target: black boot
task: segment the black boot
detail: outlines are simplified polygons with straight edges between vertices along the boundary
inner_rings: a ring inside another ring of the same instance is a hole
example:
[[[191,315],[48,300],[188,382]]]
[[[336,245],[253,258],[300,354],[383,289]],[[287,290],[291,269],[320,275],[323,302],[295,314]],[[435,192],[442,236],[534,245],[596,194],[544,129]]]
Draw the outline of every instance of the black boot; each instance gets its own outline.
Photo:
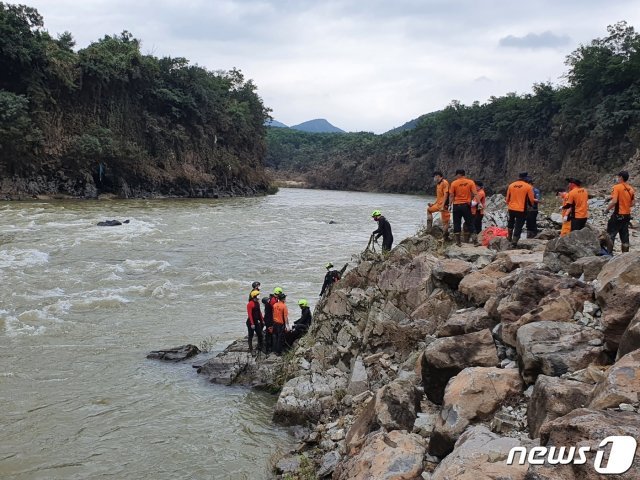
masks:
[[[253,351],[253,339],[251,338],[250,337],[248,341],[249,347],[249,352],[252,353]]]
[[[623,253],[629,252],[630,246],[629,244],[623,244],[625,243],[621,244],[621,249]]]
[[[507,241],[512,242],[513,233],[513,229],[508,229]]]
[[[457,246],[461,246],[461,234],[459,233],[454,233],[455,241]]]

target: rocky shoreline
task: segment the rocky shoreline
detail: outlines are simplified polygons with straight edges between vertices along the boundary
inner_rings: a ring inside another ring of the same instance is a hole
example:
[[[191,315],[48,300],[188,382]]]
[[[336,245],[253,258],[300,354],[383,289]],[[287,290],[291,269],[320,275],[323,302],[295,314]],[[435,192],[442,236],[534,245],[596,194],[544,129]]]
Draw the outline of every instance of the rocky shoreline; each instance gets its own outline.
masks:
[[[593,212],[590,227],[561,238],[551,229],[543,231],[536,239],[523,239],[516,251],[502,238],[493,238],[488,248],[444,243],[438,227],[402,241],[387,257],[364,253],[359,262],[317,305],[311,330],[285,357],[250,355],[242,338],[216,357],[196,366],[215,383],[243,385],[279,391],[273,419],[283,425],[297,425],[298,446],[275,463],[278,479],[510,479],[514,480],[627,479],[640,478],[640,453],[636,450],[630,470],[620,475],[601,475],[593,468],[600,442],[611,435],[640,437],[640,254],[634,232],[631,253],[600,257],[599,229],[606,216]],[[506,464],[512,447],[528,449],[539,447],[589,447],[585,463],[560,464],[529,462],[532,457]],[[486,223],[500,225],[502,214],[498,197]],[[552,218],[543,218],[540,223],[554,225]]]

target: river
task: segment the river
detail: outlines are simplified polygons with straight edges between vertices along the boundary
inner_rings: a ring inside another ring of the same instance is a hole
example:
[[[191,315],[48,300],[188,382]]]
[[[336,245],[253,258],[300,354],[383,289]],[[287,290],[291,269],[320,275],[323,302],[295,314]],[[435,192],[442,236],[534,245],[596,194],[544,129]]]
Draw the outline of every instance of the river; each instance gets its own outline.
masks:
[[[269,419],[275,397],[266,393],[213,385],[198,376],[188,363],[175,365],[145,359],[150,350],[208,340],[216,352],[245,333],[246,301],[252,280],[261,280],[264,291],[283,286],[295,319],[297,299],[305,297],[315,306],[328,260],[340,268],[356,252],[362,251],[375,224],[369,216],[372,210],[380,208],[393,226],[395,243],[416,231],[424,219],[425,197],[292,189],[285,189],[269,197],[208,200],[141,200],[0,202],[0,479],[43,479],[131,478],[140,479],[254,479],[269,478],[269,457],[292,442],[287,430],[274,426]],[[115,218],[131,222],[117,227],[96,227],[98,221]]]

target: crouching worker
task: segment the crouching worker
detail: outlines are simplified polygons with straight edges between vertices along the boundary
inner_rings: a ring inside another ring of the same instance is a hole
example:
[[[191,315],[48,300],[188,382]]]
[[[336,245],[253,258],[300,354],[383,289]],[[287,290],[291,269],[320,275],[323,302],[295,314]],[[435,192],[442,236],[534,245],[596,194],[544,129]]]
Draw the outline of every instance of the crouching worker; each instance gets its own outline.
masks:
[[[262,351],[263,345],[263,318],[259,301],[259,291],[255,290],[251,292],[251,298],[247,305],[247,312],[248,316],[247,321],[249,351],[253,353],[253,341],[254,333],[257,337],[258,341],[258,349]]]
[[[312,321],[312,315],[307,299],[302,299],[297,302],[301,310],[301,317],[297,320],[294,323],[291,331],[286,334],[286,342],[288,349],[292,346],[294,342],[303,336],[307,333]]]

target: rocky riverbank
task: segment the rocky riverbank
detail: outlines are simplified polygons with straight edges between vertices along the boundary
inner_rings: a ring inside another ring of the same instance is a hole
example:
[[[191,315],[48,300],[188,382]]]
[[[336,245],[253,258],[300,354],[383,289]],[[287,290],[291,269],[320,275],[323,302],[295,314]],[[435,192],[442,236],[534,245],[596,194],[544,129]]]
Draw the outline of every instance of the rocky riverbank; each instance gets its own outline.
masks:
[[[541,215],[541,225],[548,227],[536,239],[522,239],[515,251],[504,238],[493,238],[488,248],[444,243],[439,227],[404,240],[385,257],[370,253],[362,255],[358,264],[317,305],[311,330],[285,357],[250,355],[245,339],[237,340],[218,356],[195,366],[214,383],[243,385],[279,391],[273,420],[284,425],[294,425],[299,444],[289,454],[274,460],[276,476],[287,479],[433,479],[589,480],[601,478],[640,479],[640,454],[636,450],[630,470],[622,474],[602,476],[593,467],[600,444],[608,436],[640,437],[640,251],[635,251],[636,231],[632,236],[632,252],[611,257],[600,256],[600,230],[607,221],[602,211],[604,200],[592,199],[592,226],[559,239],[553,217]],[[512,448],[553,447],[588,447],[586,462],[565,464],[537,463],[518,455],[513,465],[506,463]],[[502,200],[496,196],[491,202],[486,224],[503,225]]]

